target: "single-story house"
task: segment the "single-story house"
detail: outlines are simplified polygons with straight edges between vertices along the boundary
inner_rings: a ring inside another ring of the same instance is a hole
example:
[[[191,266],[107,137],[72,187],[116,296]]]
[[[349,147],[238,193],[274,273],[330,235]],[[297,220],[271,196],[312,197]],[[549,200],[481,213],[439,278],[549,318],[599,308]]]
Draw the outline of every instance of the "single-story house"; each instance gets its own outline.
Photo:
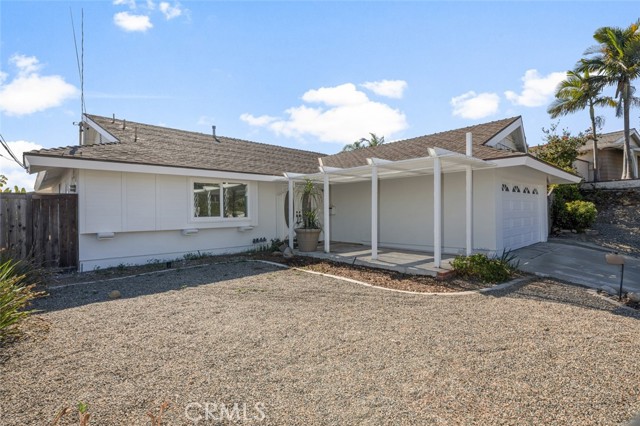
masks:
[[[138,264],[154,260],[171,260],[195,252],[220,253],[241,252],[255,247],[255,241],[292,238],[298,199],[286,197],[298,183],[310,178],[323,188],[324,203],[320,207],[325,252],[331,250],[331,241],[369,245],[375,258],[378,246],[433,252],[437,267],[441,253],[499,252],[547,240],[547,185],[551,183],[576,183],[580,178],[530,156],[520,116],[353,151],[329,155],[240,140],[215,135],[176,130],[126,120],[86,114],[84,120],[79,145],[27,152],[23,157],[30,173],[37,173],[36,192],[78,193],[79,269],[84,271],[123,264]]]
[[[624,146],[624,131],[617,131],[600,135],[597,143],[598,147],[599,177],[600,181],[620,180],[622,175],[624,156],[623,158]],[[579,175],[583,177],[586,182],[594,182],[593,153],[593,140],[589,140],[584,146],[579,149],[580,154],[574,165]],[[630,129],[630,142],[634,175],[638,177],[638,165],[640,161],[640,134],[634,129]]]

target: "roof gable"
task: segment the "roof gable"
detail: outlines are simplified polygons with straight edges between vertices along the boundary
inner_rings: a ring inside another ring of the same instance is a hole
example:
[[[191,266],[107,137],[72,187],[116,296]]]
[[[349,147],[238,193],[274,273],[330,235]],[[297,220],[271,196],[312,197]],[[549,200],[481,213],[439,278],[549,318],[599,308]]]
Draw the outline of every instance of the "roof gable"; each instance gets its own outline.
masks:
[[[330,167],[347,168],[365,165],[368,158],[374,157],[386,160],[396,161],[427,156],[429,148],[442,148],[454,152],[465,154],[466,150],[466,133],[471,131],[473,138],[473,156],[482,159],[493,159],[526,154],[527,150],[522,129],[522,122],[521,117],[514,117],[487,123],[470,126],[463,128],[437,133],[366,148],[341,153],[321,158],[322,165]],[[514,132],[522,134],[521,147],[517,150],[511,150],[507,144],[503,147],[497,144],[508,137],[514,138],[514,145],[518,143],[515,139]]]

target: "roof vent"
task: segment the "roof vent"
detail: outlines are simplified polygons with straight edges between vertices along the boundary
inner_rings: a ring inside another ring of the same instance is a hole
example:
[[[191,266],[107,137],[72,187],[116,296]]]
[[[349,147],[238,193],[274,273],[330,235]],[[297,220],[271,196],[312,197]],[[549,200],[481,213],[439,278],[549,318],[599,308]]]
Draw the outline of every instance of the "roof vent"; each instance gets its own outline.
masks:
[[[123,119],[122,128],[122,130],[125,130],[126,128],[126,119]]]
[[[113,113],[111,123],[114,124],[115,122],[115,113]]]
[[[216,126],[214,125],[212,125],[212,134],[214,141],[220,143],[221,141],[217,138],[216,133]]]

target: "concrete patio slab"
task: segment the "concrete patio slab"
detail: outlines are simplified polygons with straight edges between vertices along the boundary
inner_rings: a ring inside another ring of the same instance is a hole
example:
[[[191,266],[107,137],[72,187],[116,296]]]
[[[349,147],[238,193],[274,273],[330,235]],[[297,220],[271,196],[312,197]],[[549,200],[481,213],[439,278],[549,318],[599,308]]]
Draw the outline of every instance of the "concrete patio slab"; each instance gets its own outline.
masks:
[[[298,255],[300,255],[323,259],[328,259],[338,262],[394,271],[407,274],[422,275],[441,277],[451,273],[452,269],[450,262],[455,256],[451,256],[443,255],[440,269],[434,266],[433,253],[386,248],[379,248],[378,253],[378,260],[371,259],[371,248],[364,245],[335,242],[331,242],[331,253],[326,253],[319,251],[302,253],[297,250],[293,251]]]
[[[607,264],[604,255],[611,252],[599,247],[591,247],[566,243],[550,242],[540,243],[514,251],[514,253],[520,261],[520,269],[526,272],[552,277],[570,282],[587,286],[593,288],[599,288],[603,286],[609,286],[615,289],[619,288],[621,267]],[[625,264],[623,288],[627,291],[640,292],[640,259],[625,255]]]

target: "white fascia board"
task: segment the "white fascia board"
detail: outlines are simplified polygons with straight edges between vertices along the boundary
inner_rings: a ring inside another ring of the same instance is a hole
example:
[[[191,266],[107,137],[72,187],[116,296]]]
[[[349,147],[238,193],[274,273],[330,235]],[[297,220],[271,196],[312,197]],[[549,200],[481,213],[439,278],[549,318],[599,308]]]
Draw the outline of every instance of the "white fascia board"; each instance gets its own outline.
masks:
[[[345,169],[335,167],[321,166],[320,169],[321,173],[325,174],[329,174],[335,172],[341,171]]]
[[[373,157],[371,158],[367,158],[366,160],[368,165],[381,165],[386,164],[393,163],[393,161]]]
[[[530,156],[523,155],[521,156],[511,157],[491,160],[498,168],[505,167],[525,166],[541,172],[553,177],[552,183],[581,183],[582,177],[574,175],[547,164]]]
[[[83,117],[86,124],[88,125],[97,132],[106,140],[109,142],[118,142],[118,139],[108,132],[94,121],[92,120],[85,114]]]
[[[518,129],[522,139],[525,151],[523,152],[528,154],[528,146],[526,142],[526,137],[524,132],[522,118],[520,117],[504,129],[498,133],[490,139],[484,144],[486,146],[495,147],[498,142],[499,142]]]
[[[269,182],[284,181],[283,177],[277,176],[243,173],[209,170],[164,166],[137,164],[114,162],[109,162],[71,158],[57,158],[25,154],[25,160],[27,161],[29,174],[52,168],[61,168],[94,170],[118,172],[145,173],[150,174],[171,175],[215,178],[224,179],[234,179]]]

